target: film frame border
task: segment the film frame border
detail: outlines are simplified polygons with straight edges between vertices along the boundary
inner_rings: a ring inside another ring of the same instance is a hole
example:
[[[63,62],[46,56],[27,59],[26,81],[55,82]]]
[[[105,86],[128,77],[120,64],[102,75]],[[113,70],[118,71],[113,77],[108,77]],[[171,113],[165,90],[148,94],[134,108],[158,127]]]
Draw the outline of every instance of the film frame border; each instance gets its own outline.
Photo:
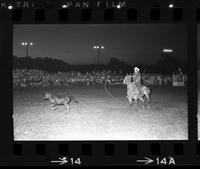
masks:
[[[60,145],[65,145],[67,150],[67,154],[76,157],[80,156],[83,160],[82,165],[141,165],[136,163],[136,159],[141,159],[148,155],[149,158],[172,156],[176,159],[176,165],[189,165],[187,164],[199,165],[200,153],[200,144],[197,138],[197,80],[197,25],[200,20],[200,2],[192,0],[191,2],[177,0],[172,2],[177,6],[178,14],[174,14],[173,10],[166,8],[171,1],[160,2],[156,3],[152,0],[148,1],[136,1],[126,0],[127,6],[121,9],[117,9],[113,7],[109,8],[96,8],[94,2],[90,0],[91,8],[91,20],[81,20],[81,14],[86,9],[68,9],[69,18],[65,21],[58,21],[59,9],[56,5],[59,5],[54,1],[48,1],[49,5],[43,0],[38,2],[34,1],[37,5],[32,9],[22,9],[22,18],[18,21],[13,21],[11,10],[5,9],[0,9],[1,36],[3,37],[1,40],[1,56],[12,56],[13,24],[77,24],[75,23],[88,24],[101,23],[105,24],[110,23],[114,24],[116,23],[121,24],[126,23],[135,24],[139,23],[146,24],[159,24],[163,23],[170,24],[183,24],[187,26],[188,50],[188,65],[189,69],[188,74],[188,123],[188,132],[189,140],[161,141],[157,140],[153,141],[83,141],[77,141],[73,142],[69,141],[38,142],[13,141],[12,114],[4,114],[1,123],[1,132],[7,139],[1,139],[1,157],[3,165],[24,165],[25,163],[28,165],[51,165],[49,160],[55,159],[61,155],[58,151]],[[12,69],[12,57],[6,59],[6,64],[2,62],[1,69],[1,75],[5,82],[1,87],[3,92],[6,88],[8,91],[7,97],[3,98],[2,102],[5,107],[5,110],[12,113],[12,105],[8,104],[12,99],[12,87],[9,85],[12,84],[12,78],[10,77]],[[35,9],[39,10],[40,16],[45,10],[45,19],[37,21],[35,19]],[[104,21],[104,13],[107,9],[113,16],[113,19]],[[134,14],[133,20],[130,21],[127,17],[127,11],[131,9]],[[43,150],[36,156],[36,146]],[[128,154],[131,146],[133,150],[132,155]],[[88,145],[90,146],[91,153],[87,154]],[[175,17],[180,17],[180,13],[182,13],[182,17],[180,20]],[[15,151],[20,154],[13,155]],[[155,15],[155,20],[150,17]],[[150,10],[155,9],[151,14]],[[156,16],[160,13],[159,18]],[[7,120],[7,124],[3,122]],[[104,150],[106,146],[108,150]],[[106,151],[108,155],[104,155]],[[85,145],[87,148],[83,148]]]

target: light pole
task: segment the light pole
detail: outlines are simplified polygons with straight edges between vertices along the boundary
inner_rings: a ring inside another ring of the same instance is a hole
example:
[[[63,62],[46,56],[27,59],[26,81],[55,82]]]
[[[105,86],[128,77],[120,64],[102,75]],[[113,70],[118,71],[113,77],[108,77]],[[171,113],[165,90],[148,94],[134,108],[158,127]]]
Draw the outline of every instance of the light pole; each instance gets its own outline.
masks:
[[[33,46],[33,42],[22,42],[21,44],[24,48],[25,46],[25,54],[27,61],[26,65],[28,69],[28,57],[29,53],[28,55],[29,50],[28,52],[29,46]]]
[[[104,46],[95,46],[92,48],[97,49],[97,54],[98,66],[100,63],[100,50],[103,50],[104,48]]]
[[[162,50],[162,54],[161,55],[163,62],[161,65],[162,67],[162,71],[163,73],[167,73],[169,74],[172,70],[173,72],[174,67],[173,69],[173,65],[169,64],[171,63],[170,60],[171,60],[170,57],[171,59],[174,55],[174,53],[173,49],[166,48]]]

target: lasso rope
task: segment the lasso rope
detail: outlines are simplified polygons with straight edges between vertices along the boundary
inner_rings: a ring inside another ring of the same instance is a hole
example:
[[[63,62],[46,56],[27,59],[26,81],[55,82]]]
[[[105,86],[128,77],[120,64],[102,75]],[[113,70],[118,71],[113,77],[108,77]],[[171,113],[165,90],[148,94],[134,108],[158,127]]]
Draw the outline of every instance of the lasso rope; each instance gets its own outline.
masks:
[[[106,80],[104,84],[104,88],[108,95],[113,98],[121,102],[125,102],[124,101],[119,99],[111,94],[107,89],[106,87],[107,81],[108,81],[110,85],[122,84],[124,83],[116,83],[110,84],[112,83],[108,80]]]

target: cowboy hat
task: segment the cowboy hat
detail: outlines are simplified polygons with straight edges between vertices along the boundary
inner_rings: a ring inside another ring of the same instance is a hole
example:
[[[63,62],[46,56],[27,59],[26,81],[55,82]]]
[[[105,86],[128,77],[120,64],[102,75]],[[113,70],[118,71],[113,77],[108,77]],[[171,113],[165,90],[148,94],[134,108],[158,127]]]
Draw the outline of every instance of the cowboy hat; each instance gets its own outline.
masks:
[[[141,70],[137,67],[135,67],[134,70],[139,71]]]

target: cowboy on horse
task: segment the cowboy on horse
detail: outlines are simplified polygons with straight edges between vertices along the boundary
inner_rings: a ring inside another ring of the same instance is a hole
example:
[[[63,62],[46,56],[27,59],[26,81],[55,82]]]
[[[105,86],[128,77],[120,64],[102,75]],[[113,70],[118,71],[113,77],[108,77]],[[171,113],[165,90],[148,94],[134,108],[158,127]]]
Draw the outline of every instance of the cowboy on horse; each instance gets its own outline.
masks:
[[[140,69],[137,67],[135,67],[134,70],[134,72],[132,76],[131,75],[133,83],[135,84],[140,94],[141,94],[141,86],[142,88],[141,83],[141,78]]]
[[[138,98],[140,100],[144,103],[144,101],[143,96],[147,96],[146,97],[150,103],[150,89],[146,86],[141,84],[141,75],[139,71],[140,71],[139,68],[135,67],[134,70],[134,74],[132,75],[128,75],[124,78],[123,83],[127,85],[127,97],[129,101],[130,104],[132,104],[132,101],[134,98],[136,105],[137,103]]]
[[[138,101],[138,99],[142,101],[144,104],[144,100],[143,97],[146,97],[149,103],[150,101],[150,89],[146,86],[141,84],[141,77],[140,70],[137,66],[136,68],[135,66],[133,75],[126,75],[123,81],[123,83],[116,83],[112,84],[110,80],[108,78],[105,82],[105,89],[108,94],[112,97],[114,97],[107,91],[106,87],[106,83],[107,81],[110,85],[121,84],[125,84],[127,87],[127,96],[126,96],[128,99],[130,104],[132,104],[132,101],[135,100],[136,105]]]

